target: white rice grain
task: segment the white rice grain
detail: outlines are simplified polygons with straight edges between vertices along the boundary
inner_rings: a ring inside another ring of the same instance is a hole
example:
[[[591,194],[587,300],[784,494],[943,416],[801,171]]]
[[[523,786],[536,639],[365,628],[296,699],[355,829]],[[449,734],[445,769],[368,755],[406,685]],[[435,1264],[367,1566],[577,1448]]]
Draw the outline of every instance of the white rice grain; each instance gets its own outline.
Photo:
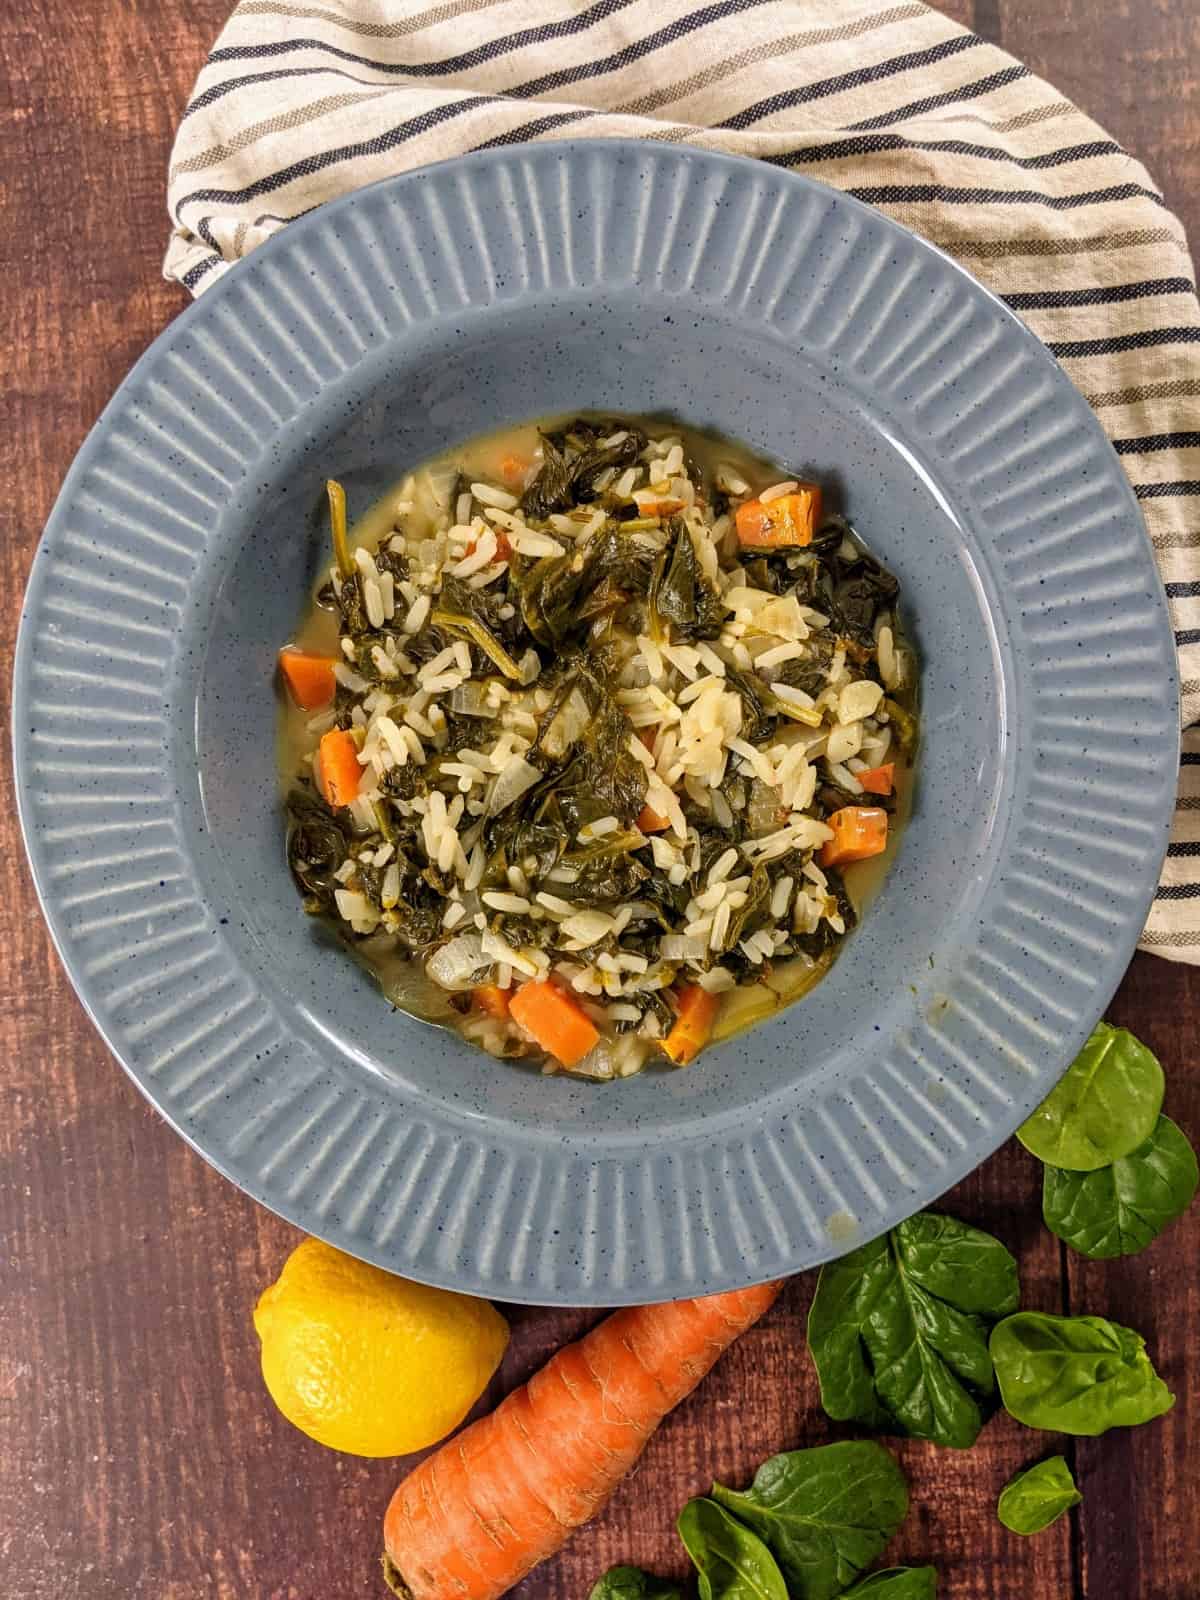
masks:
[[[767,504],[776,499],[795,492],[799,486],[797,480],[784,480],[761,491],[758,496],[760,503]]]
[[[473,482],[470,486],[472,496],[483,506],[490,506],[509,511],[515,510],[519,503],[518,498],[511,493],[482,482]]]
[[[605,937],[613,931],[614,921],[611,916],[597,910],[589,909],[575,914],[561,922],[561,931],[567,938],[578,943],[581,947],[590,945]]]
[[[565,547],[558,541],[546,535],[527,530],[523,531],[514,530],[510,537],[510,544],[520,554],[532,557],[557,556],[565,554]]]
[[[587,824],[580,828],[577,836],[581,842],[588,842],[608,835],[618,830],[621,824],[616,816],[609,815]]]
[[[415,635],[423,625],[429,613],[431,606],[431,597],[426,593],[420,595],[411,605],[402,624],[403,632],[409,635]]]
[[[738,861],[738,849],[731,847],[721,854],[709,869],[707,876],[707,882],[710,887],[720,885],[726,880]]]
[[[522,915],[528,913],[531,908],[530,900],[520,895],[499,891],[484,891],[481,896],[483,903],[499,911]]]

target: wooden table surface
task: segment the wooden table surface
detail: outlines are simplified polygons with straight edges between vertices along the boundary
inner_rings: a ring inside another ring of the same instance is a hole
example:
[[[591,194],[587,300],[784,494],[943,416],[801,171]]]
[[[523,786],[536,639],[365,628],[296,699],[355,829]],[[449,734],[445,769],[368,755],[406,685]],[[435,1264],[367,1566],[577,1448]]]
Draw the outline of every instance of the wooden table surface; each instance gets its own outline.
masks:
[[[61,970],[35,906],[4,762],[0,770],[0,1446],[0,1594],[10,1600],[316,1600],[376,1594],[380,1519],[398,1466],[336,1456],[296,1433],[273,1411],[260,1382],[250,1308],[299,1236],[223,1180],[176,1137],[132,1088],[94,1033]],[[3,655],[9,661],[22,590],[37,537],[68,464],[120,377],[185,300],[159,277],[166,226],[163,185],[173,126],[230,1],[7,0],[0,40],[4,392],[0,484],[9,529],[0,549]],[[1066,1253],[1040,1224],[1038,1166],[1013,1143],[958,1188],[946,1208],[999,1233],[1019,1254],[1027,1304],[1047,1310],[1098,1311],[1140,1328],[1181,1403],[1161,1423],[1063,1444],[1085,1498],[1080,1512],[1034,1540],[1005,1534],[994,1518],[995,1494],[1013,1471],[1059,1442],[997,1417],[968,1454],[900,1444],[915,1507],[891,1555],[937,1563],[944,1600],[1195,1600],[1200,1594],[1200,1207],[1142,1256],[1098,1265]],[[778,1306],[668,1422],[602,1518],[516,1592],[525,1600],[583,1600],[596,1574],[619,1559],[682,1572],[672,1525],[678,1507],[714,1477],[740,1482],[767,1453],[831,1437],[802,1338],[812,1276],[792,1281]],[[1200,222],[1199,0],[946,0],[945,9],[1053,80],[1146,162],[1196,239]],[[1138,1031],[1166,1064],[1170,1113],[1200,1137],[1200,970],[1137,957],[1108,1015]],[[593,1318],[585,1313],[520,1309],[493,1400]]]

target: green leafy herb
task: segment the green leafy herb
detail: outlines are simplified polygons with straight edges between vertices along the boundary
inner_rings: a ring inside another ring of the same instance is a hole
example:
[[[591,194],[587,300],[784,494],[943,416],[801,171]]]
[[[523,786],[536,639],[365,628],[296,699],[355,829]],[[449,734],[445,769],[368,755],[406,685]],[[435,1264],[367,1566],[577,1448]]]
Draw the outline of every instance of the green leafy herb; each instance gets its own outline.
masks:
[[[889,1234],[822,1268],[808,1323],[808,1339],[818,1372],[824,1409],[834,1419],[855,1421],[961,1448],[973,1444],[984,1421],[983,1403],[994,1391],[993,1371],[987,1344],[987,1324],[1015,1309],[1019,1296],[1015,1261],[998,1239],[949,1217],[927,1211],[907,1220]]]
[[[1128,1031],[1100,1022],[1083,1049],[1044,1102],[1017,1131],[1022,1144],[1045,1163],[1075,1171],[1093,1171],[1133,1152],[1151,1136],[1161,1107],[1164,1089],[1163,1073],[1157,1058]]]
[[[935,1600],[937,1588],[937,1570],[930,1565],[918,1568],[894,1568],[878,1571],[845,1593],[842,1600],[907,1600]]]
[[[588,1600],[681,1600],[681,1591],[678,1586],[656,1577],[632,1566],[620,1565],[611,1568],[601,1576],[590,1592]]]
[[[1095,1315],[1067,1317],[1035,1312],[1020,1312],[1001,1321],[991,1334],[990,1347],[1004,1406],[1013,1417],[1029,1426],[1086,1436],[1100,1435],[1113,1426],[1132,1426],[1164,1414],[1174,1403],[1174,1397],[1158,1376],[1145,1352],[1145,1340],[1134,1331]]]
[[[777,1563],[766,1545],[758,1536],[711,1499],[697,1497],[684,1507],[677,1520],[677,1531],[697,1570],[701,1600],[788,1600],[788,1590]]]
[[[908,1490],[903,1474],[889,1452],[874,1441],[852,1441],[778,1454],[760,1465],[751,1487],[741,1494],[715,1484],[711,1496],[761,1537],[777,1560],[793,1600],[832,1600],[876,1559],[903,1521],[908,1509]]]
[[[1043,1215],[1050,1230],[1083,1255],[1099,1260],[1133,1254],[1143,1249],[1188,1207],[1198,1187],[1197,1158],[1185,1134],[1168,1118],[1161,1114],[1148,1140],[1131,1153],[1096,1171],[1078,1172],[1046,1165],[1043,1180]]]
[[[1012,1532],[1030,1536],[1047,1528],[1082,1498],[1075,1484],[1069,1465],[1061,1455],[1056,1455],[1016,1474],[1002,1491],[998,1499],[997,1514],[1001,1523]]]

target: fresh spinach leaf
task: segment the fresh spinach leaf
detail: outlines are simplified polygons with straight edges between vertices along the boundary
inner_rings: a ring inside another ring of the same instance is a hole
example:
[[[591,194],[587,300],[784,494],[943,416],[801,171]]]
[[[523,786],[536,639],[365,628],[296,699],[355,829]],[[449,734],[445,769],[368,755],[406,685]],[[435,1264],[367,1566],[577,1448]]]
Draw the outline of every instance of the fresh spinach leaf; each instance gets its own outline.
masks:
[[[684,1507],[677,1520],[677,1530],[697,1570],[701,1600],[788,1600],[787,1586],[774,1557],[761,1539],[711,1499],[695,1498]]]
[[[626,1565],[620,1565],[611,1568],[601,1576],[590,1592],[588,1600],[681,1600],[681,1591],[678,1586],[647,1573],[641,1569]]]
[[[991,1333],[990,1348],[1004,1406],[1013,1417],[1029,1426],[1086,1436],[1100,1435],[1113,1426],[1132,1426],[1162,1415],[1174,1405],[1174,1397],[1156,1373],[1145,1351],[1145,1341],[1137,1332],[1098,1316],[1065,1316],[1022,1311],[1001,1321]]]
[[[1043,1216],[1049,1229],[1081,1254],[1097,1260],[1137,1253],[1151,1243],[1164,1228],[1186,1210],[1198,1188],[1197,1158],[1185,1134],[1168,1118],[1161,1114],[1148,1140],[1131,1153],[1096,1171],[1084,1173],[1046,1165],[1043,1180]]]
[[[779,1564],[793,1600],[832,1600],[876,1559],[901,1524],[908,1510],[908,1489],[902,1471],[888,1451],[874,1441],[850,1441],[779,1454],[761,1464],[750,1488],[742,1494],[714,1484],[712,1497],[762,1537]]]
[[[1076,1171],[1093,1171],[1129,1154],[1151,1136],[1161,1107],[1164,1090],[1163,1071],[1155,1055],[1128,1031],[1100,1022],[1071,1066],[1043,1103],[1018,1129],[1019,1141],[1044,1163]]]
[[[927,1211],[907,1220],[887,1235],[822,1268],[808,1323],[808,1340],[819,1375],[823,1405],[828,1415],[965,1449],[975,1441],[984,1420],[982,1404],[994,1391],[993,1370],[987,1344],[987,1325],[1016,1308],[1019,1298],[1015,1260],[997,1239],[950,1217]]]
[[[1071,1507],[1081,1502],[1082,1497],[1076,1486],[1069,1466],[1061,1455],[1056,1455],[1016,1474],[1000,1493],[996,1513],[1004,1527],[1017,1534],[1032,1535],[1050,1526]]]
[[[842,1600],[904,1600],[935,1600],[937,1587],[937,1570],[930,1565],[918,1568],[892,1568],[877,1572],[844,1594]]]

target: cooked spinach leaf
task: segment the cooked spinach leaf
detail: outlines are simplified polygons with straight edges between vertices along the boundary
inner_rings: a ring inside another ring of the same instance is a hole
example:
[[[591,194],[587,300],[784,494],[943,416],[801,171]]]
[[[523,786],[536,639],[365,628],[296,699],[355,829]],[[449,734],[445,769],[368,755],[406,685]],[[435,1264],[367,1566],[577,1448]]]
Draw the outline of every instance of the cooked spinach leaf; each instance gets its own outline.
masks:
[[[915,752],[919,735],[919,725],[916,717],[890,696],[885,696],[881,707],[886,713],[895,734],[896,740],[902,753],[911,759]]]
[[[525,626],[541,645],[556,646],[573,635],[580,638],[597,616],[614,611],[632,599],[648,594],[653,568],[650,553],[631,543],[618,527],[611,525],[591,540],[582,555],[572,550],[514,566],[509,596],[518,607]]]
[[[671,524],[672,542],[664,552],[656,568],[650,591],[650,609],[656,633],[662,635],[664,622],[671,625],[671,637],[678,642],[688,642],[698,639],[715,639],[720,633],[726,614],[723,602],[701,572],[692,538],[682,518],[673,518]]]
[[[861,1583],[846,1591],[843,1600],[883,1600],[935,1600],[937,1589],[937,1572],[931,1565],[918,1568],[891,1568],[874,1573]]]
[[[765,698],[749,677],[732,666],[726,665],[725,686],[737,693],[742,704],[742,719],[741,736],[748,740],[758,739],[765,733],[770,723],[774,720],[768,710]]]
[[[546,776],[525,800],[522,810],[530,821],[562,826],[570,837],[587,823],[612,814],[628,827],[634,823],[644,802],[647,784],[645,769],[629,749],[634,730],[598,672],[580,655],[568,655],[560,661],[555,698],[542,719],[535,750],[546,769]]]
[[[826,683],[837,644],[836,635],[823,629],[811,635],[806,644],[805,655],[781,663],[774,671],[775,680],[814,696],[820,693]]]
[[[926,1211],[913,1217],[883,1237],[822,1268],[808,1320],[808,1339],[821,1384],[822,1403],[828,1415],[961,1448],[972,1445],[984,1421],[983,1405],[994,1392],[993,1372],[987,1344],[987,1324],[1015,1309],[1019,1298],[1015,1260],[997,1239],[950,1217]]]
[[[1069,1465],[1061,1455],[1056,1455],[1016,1474],[1000,1493],[997,1506],[997,1516],[1003,1526],[1018,1534],[1032,1535],[1050,1526],[1071,1507],[1081,1502],[1082,1498],[1075,1484]]]
[[[1161,1114],[1148,1140],[1127,1155],[1102,1168],[1087,1173],[1046,1165],[1043,1177],[1043,1216],[1049,1229],[1081,1254],[1097,1260],[1137,1253],[1151,1243],[1166,1226],[1186,1211],[1198,1187],[1197,1157],[1184,1133],[1168,1118]]]
[[[289,793],[285,805],[287,821],[286,854],[288,865],[301,892],[305,911],[317,915],[331,910],[335,890],[339,886],[334,874],[346,857],[348,846],[347,833],[337,815],[314,793],[297,785]]]
[[[739,1494],[716,1483],[711,1496],[761,1537],[776,1558],[793,1600],[830,1600],[850,1584],[879,1555],[908,1513],[908,1490],[902,1471],[888,1451],[874,1441],[848,1441],[776,1455],[761,1464],[749,1489]]]
[[[1017,1129],[1020,1142],[1044,1163],[1075,1171],[1093,1171],[1131,1153],[1150,1137],[1158,1117],[1164,1094],[1163,1071],[1156,1057],[1128,1031],[1100,1022],[1066,1073],[1037,1110]]]
[[[698,1572],[698,1583],[701,1600],[789,1600],[787,1587],[776,1561],[763,1541],[712,1499],[695,1498],[686,1505],[676,1521],[679,1535]]]
[[[1174,1405],[1174,1397],[1154,1370],[1139,1333],[1098,1316],[1064,1316],[1022,1311],[1001,1321],[992,1331],[990,1347],[1003,1403],[1010,1414],[1028,1426],[1087,1436],[1100,1435],[1113,1426],[1132,1426],[1162,1415]]]
[[[815,604],[829,616],[833,628],[843,637],[865,646],[873,646],[873,627],[876,615],[894,603],[899,587],[897,579],[868,554],[856,550],[855,556],[847,558],[836,552],[829,557],[815,596]]]
[[[627,1564],[611,1568],[601,1576],[590,1592],[588,1600],[682,1600],[680,1587]]]
[[[636,461],[647,441],[644,434],[624,423],[598,424],[582,419],[576,419],[564,429],[543,433],[543,465],[522,497],[521,506],[526,515],[541,518],[557,512],[565,512],[594,495],[596,480],[606,468],[620,469]],[[604,445],[600,441],[622,431],[624,435],[615,445]]]

